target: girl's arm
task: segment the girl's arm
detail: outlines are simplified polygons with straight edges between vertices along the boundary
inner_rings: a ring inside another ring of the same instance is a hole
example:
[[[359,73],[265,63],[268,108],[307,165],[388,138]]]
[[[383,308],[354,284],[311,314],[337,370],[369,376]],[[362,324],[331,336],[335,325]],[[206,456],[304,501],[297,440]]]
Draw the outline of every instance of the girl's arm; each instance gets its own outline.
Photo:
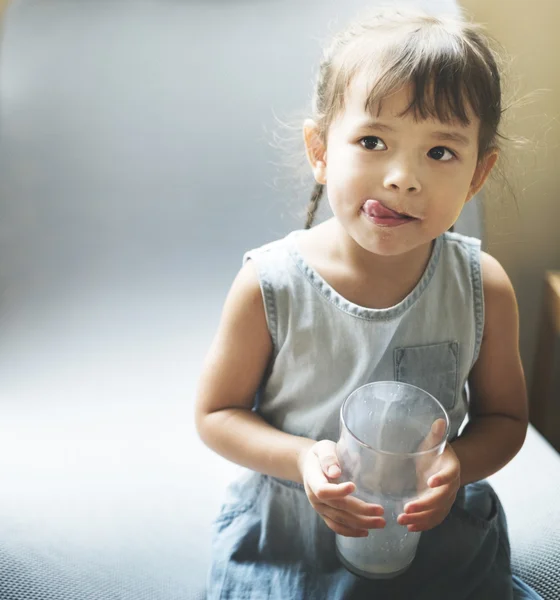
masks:
[[[302,483],[311,505],[333,531],[342,535],[357,537],[366,536],[369,529],[385,526],[382,507],[368,503],[351,496],[356,487],[350,482],[336,483],[331,479],[340,476],[335,443],[327,440],[317,441],[288,434],[271,426],[252,410],[255,394],[260,384],[272,353],[272,343],[267,326],[262,296],[253,264],[249,261],[240,271],[227,297],[218,331],[205,362],[198,393],[195,419],[199,435],[208,446],[229,460],[265,474]],[[329,471],[335,464],[337,471],[334,476]]]
[[[485,307],[485,323],[480,353],[469,378],[471,401],[469,412],[470,420],[459,438],[447,447],[441,457],[440,470],[428,480],[429,487],[434,488],[428,494],[407,504],[404,508],[405,512],[398,517],[398,522],[412,531],[424,531],[432,528],[442,522],[449,512],[460,486],[483,479],[496,472],[511,460],[519,450],[524,442],[528,421],[527,401],[524,377],[518,349],[518,317],[517,306],[512,286],[504,270],[495,259],[483,253],[481,258]]]
[[[514,457],[523,445],[528,424],[528,408],[524,375],[518,348],[518,311],[515,295],[509,278],[499,263],[486,253],[482,253],[481,259],[485,312],[485,325],[480,353],[469,378],[471,394],[470,419],[461,436],[451,444],[460,462],[461,486],[487,477],[500,469]]]
[[[255,394],[260,384],[272,353],[272,343],[267,325],[261,291],[252,261],[248,261],[240,271],[233,284],[226,300],[218,330],[205,361],[197,395],[195,418],[197,430],[204,443],[229,460],[265,474],[302,483],[302,458],[316,441],[285,433],[271,426],[252,410]]]

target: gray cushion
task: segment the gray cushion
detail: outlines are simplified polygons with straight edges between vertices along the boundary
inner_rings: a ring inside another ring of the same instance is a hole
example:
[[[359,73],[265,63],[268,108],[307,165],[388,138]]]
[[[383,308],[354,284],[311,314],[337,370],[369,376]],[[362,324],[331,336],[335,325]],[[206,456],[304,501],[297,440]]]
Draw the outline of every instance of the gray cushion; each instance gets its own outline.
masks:
[[[560,511],[559,507],[560,489],[560,456],[532,426],[530,425],[524,446],[512,461],[489,479],[501,498],[507,516],[512,552],[513,571],[547,600],[560,600]]]

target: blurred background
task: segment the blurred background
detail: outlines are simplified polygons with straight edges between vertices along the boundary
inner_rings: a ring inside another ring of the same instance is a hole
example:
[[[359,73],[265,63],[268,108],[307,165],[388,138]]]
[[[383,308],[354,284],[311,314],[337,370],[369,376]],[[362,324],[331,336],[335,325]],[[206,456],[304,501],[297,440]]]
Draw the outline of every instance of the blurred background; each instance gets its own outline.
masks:
[[[139,571],[161,555],[172,581],[188,561],[193,570],[208,553],[209,541],[191,521],[201,505],[216,511],[221,499],[211,488],[191,483],[209,471],[227,477],[229,465],[194,442],[193,405],[198,371],[218,323],[222,302],[247,250],[302,227],[312,179],[296,169],[300,122],[309,110],[311,89],[323,42],[340,26],[372,3],[358,0],[242,0],[238,1],[120,0],[6,0],[0,62],[0,459],[3,511],[13,525],[13,556],[32,539],[56,540],[107,569],[117,557]],[[501,260],[515,286],[520,305],[522,357],[529,381],[532,375],[545,270],[560,269],[558,184],[560,76],[554,62],[560,51],[555,28],[560,16],[558,2],[539,0],[539,9],[520,0],[463,1],[463,7],[501,42],[513,58],[511,86],[517,97],[542,89],[528,104],[515,110],[511,134],[528,137],[534,144],[512,154],[505,166],[517,198],[499,183],[466,210],[459,228],[483,237],[485,248]],[[452,0],[418,2],[432,12],[460,10]],[[137,539],[137,554],[122,556],[123,539]],[[161,529],[177,531],[172,543],[157,544]],[[197,540],[197,547],[184,547],[184,536]],[[487,217],[482,231],[479,222],[480,211]]]

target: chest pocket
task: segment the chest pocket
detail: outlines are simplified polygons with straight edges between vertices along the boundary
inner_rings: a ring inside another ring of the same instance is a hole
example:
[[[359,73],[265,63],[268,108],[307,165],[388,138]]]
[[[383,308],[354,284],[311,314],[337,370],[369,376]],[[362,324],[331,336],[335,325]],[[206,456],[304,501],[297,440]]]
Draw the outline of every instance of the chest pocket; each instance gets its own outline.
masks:
[[[459,343],[454,341],[421,346],[403,347],[394,349],[394,375],[396,381],[412,384],[423,389],[433,395],[443,406],[448,411],[452,410],[456,403],[458,380]]]

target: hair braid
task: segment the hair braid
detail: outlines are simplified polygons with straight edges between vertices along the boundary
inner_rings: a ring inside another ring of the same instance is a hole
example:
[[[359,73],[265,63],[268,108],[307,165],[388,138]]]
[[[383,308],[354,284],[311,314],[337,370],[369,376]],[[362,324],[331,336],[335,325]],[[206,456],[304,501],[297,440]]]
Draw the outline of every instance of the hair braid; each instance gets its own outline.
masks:
[[[313,190],[308,206],[307,211],[307,218],[305,226],[305,229],[309,229],[312,226],[319,203],[323,195],[324,189],[324,184],[316,183]]]

